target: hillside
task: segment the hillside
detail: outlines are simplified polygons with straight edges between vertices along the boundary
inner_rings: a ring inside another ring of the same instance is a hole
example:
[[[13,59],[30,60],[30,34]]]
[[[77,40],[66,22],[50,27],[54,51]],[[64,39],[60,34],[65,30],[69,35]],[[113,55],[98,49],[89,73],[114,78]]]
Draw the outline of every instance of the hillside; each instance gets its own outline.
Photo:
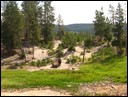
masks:
[[[88,24],[90,23],[84,24],[80,23],[82,24],[70,24],[65,26],[69,29],[71,30],[69,31],[80,32],[89,32],[94,33],[94,24],[90,24],[92,23]]]
[[[74,24],[64,25],[64,30],[67,31],[80,32],[89,32],[94,33],[94,25],[90,23],[91,24],[88,23],[84,24],[80,23],[82,24]],[[53,29],[57,32],[58,31],[58,27],[59,26],[55,25],[55,29]]]
[[[89,32],[94,34],[94,24],[92,23],[82,23],[78,24],[74,24],[64,25],[64,30],[67,31],[80,32]],[[59,26],[55,25],[55,29],[54,29],[56,33],[58,31],[58,27]],[[127,31],[127,24],[125,24],[124,29],[126,33]]]

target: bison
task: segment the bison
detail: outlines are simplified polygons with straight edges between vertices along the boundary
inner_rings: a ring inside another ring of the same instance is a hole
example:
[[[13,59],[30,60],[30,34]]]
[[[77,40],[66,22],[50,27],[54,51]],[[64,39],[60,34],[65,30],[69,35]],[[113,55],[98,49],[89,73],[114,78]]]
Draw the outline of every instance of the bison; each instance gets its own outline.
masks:
[[[61,64],[61,60],[62,59],[58,58],[57,59],[56,58],[52,64],[51,68],[56,68],[60,66]]]

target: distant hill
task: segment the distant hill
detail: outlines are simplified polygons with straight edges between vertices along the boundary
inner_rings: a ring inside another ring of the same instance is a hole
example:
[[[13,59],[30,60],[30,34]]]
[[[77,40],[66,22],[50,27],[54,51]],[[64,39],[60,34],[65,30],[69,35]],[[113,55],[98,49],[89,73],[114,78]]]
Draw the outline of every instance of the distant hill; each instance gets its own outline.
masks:
[[[69,31],[82,32],[89,32],[94,33],[94,24],[89,23],[91,24],[88,23],[86,24],[74,24],[66,25],[67,28],[71,30]]]
[[[64,29],[66,32],[71,31],[71,30],[64,25],[64,27],[63,25]],[[56,33],[58,30],[58,26],[56,24],[54,30]]]
[[[94,33],[94,24],[90,24],[86,23],[88,24],[74,24],[64,25],[64,30],[67,31],[80,32],[87,32]],[[58,31],[58,26],[56,24],[55,27],[54,31],[58,32],[56,31]]]
[[[81,23],[79,24],[74,24],[64,25],[64,30],[67,31],[80,32],[89,32],[93,34],[94,34],[94,24],[92,23]],[[54,30],[57,32],[58,30],[58,26],[56,25]],[[124,28],[127,33],[127,23],[124,27]]]

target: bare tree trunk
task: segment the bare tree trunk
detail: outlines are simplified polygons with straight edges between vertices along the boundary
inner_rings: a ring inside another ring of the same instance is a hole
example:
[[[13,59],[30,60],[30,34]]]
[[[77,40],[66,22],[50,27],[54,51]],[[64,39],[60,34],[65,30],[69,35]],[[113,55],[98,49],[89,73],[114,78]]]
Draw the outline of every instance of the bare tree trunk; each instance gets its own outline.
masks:
[[[83,59],[82,63],[84,63],[85,53],[85,49],[87,48],[84,47]]]
[[[25,57],[25,62],[27,62],[27,59],[26,54],[24,49],[23,48],[24,59]]]
[[[107,47],[111,46],[109,44],[109,40],[107,43]]]
[[[25,62],[27,62],[26,53],[25,55]]]
[[[31,59],[34,59],[34,44],[33,47],[33,58]]]
[[[21,56],[24,60],[25,58],[25,63],[27,61],[25,52],[23,48],[21,48]]]

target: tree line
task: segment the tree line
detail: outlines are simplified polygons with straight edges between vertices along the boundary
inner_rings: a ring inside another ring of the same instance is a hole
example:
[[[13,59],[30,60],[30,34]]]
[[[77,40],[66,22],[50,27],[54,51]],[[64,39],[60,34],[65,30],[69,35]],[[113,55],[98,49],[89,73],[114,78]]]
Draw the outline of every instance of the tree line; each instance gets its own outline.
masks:
[[[127,32],[124,32],[124,27],[126,23],[126,21],[124,17],[124,10],[119,2],[118,5],[116,9],[111,5],[109,5],[109,13],[110,17],[107,17],[104,15],[103,8],[101,8],[101,11],[97,11],[96,9],[95,15],[94,28],[96,37],[97,36],[99,36],[100,40],[99,38],[99,42],[105,40],[103,41],[107,41],[108,46],[110,46],[110,42],[112,46],[116,46],[117,48],[117,54],[119,55],[123,53],[122,47],[123,48],[128,46],[126,46],[127,38]],[[127,47],[126,50],[127,52]]]
[[[2,14],[1,29],[2,27],[1,34],[1,40],[3,44],[8,51],[12,51],[14,49],[21,49],[23,52],[22,47],[23,49],[23,40],[27,42],[26,46],[28,47],[33,46],[33,53],[34,51],[34,46],[39,44],[40,42],[44,44],[48,44],[48,43],[52,42],[53,38],[52,34],[54,27],[54,23],[55,19],[54,14],[54,9],[51,5],[51,1],[23,1],[21,5],[22,9],[20,11],[17,5],[16,1],[2,1]],[[34,52],[33,54],[33,59],[34,57]]]

